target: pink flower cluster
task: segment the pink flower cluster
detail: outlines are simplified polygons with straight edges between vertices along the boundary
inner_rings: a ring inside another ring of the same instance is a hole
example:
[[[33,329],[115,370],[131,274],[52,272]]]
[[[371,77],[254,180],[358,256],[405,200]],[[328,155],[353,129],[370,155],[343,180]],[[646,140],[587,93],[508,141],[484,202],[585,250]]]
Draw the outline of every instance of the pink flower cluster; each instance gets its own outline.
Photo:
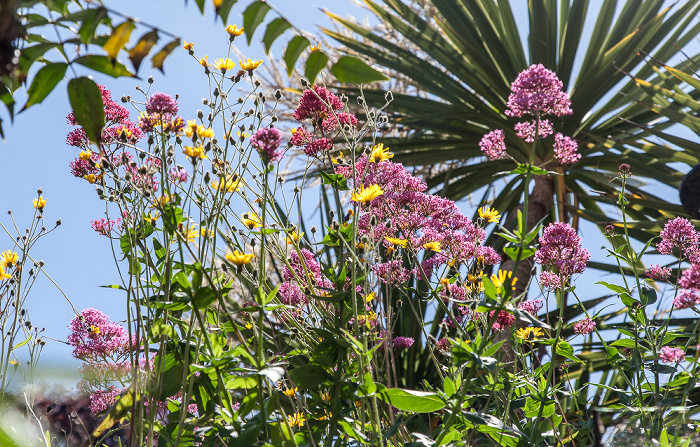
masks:
[[[282,283],[278,292],[280,299],[284,304],[296,306],[307,302],[308,298],[302,289],[305,288],[312,294],[318,296],[323,295],[326,291],[335,289],[335,285],[331,282],[322,274],[320,265],[316,260],[315,255],[309,250],[304,248],[300,250],[301,257],[297,251],[292,251],[287,265],[283,267],[282,271],[284,282]]]
[[[669,255],[674,254],[674,249],[678,248],[679,252],[675,253],[677,256],[685,258],[694,263],[700,262],[700,254],[698,248],[700,241],[700,233],[698,233],[692,223],[681,216],[667,222],[660,234],[661,240],[657,245],[657,249],[659,253]]]
[[[544,301],[541,297],[537,299],[528,301],[524,301],[518,305],[518,309],[524,311],[528,312],[534,316],[537,316],[540,311],[544,305]]]
[[[511,93],[507,102],[506,116],[521,118],[527,114],[535,118],[531,121],[520,122],[515,125],[516,135],[528,143],[533,143],[535,138],[545,139],[554,133],[553,126],[549,120],[541,118],[546,115],[565,116],[573,113],[570,107],[571,103],[567,93],[562,91],[563,85],[554,72],[547,69],[541,64],[535,64],[520,73],[511,86]],[[582,157],[578,152],[578,144],[571,138],[557,132],[553,146],[554,157],[561,164],[573,164]],[[491,161],[505,157],[506,151],[503,130],[498,129],[485,135],[479,143],[480,148]]]
[[[587,335],[591,333],[595,330],[596,324],[591,318],[587,317],[579,321],[574,324],[574,333],[583,335]]]
[[[279,130],[273,127],[268,127],[257,130],[250,140],[250,145],[256,148],[263,163],[265,165],[278,161],[283,157],[283,152],[278,149],[281,143],[281,134]]]
[[[182,117],[176,115],[178,108],[176,100],[169,95],[164,93],[158,92],[148,98],[145,104],[146,112],[139,120],[139,126],[142,131],[147,133],[159,129],[165,133],[180,133],[184,128],[186,123]]]
[[[539,240],[540,246],[534,257],[535,261],[547,269],[540,274],[540,284],[551,289],[564,289],[571,276],[584,271],[590,256],[589,252],[581,246],[580,238],[569,224],[562,222],[556,222],[547,226]]]
[[[490,132],[483,137],[479,143],[481,151],[484,152],[491,161],[504,158],[506,153],[505,136],[503,129],[498,129]]]
[[[672,269],[668,267],[664,267],[657,265],[651,265],[645,272],[646,276],[654,280],[659,281],[668,281],[672,273]]]
[[[415,340],[413,338],[409,337],[398,336],[392,340],[394,352],[397,353],[410,348],[414,343]]]
[[[541,64],[534,64],[519,74],[511,86],[511,93],[507,102],[507,108],[505,115],[513,117],[521,117],[525,115],[540,116],[551,114],[559,117],[573,113],[570,108],[571,102],[567,94],[562,91],[563,85],[554,72],[546,68]]]
[[[385,283],[402,283],[412,275],[421,279],[424,275],[429,278],[436,269],[449,263],[463,264],[472,261],[478,261],[484,265],[496,265],[502,260],[493,248],[481,245],[485,238],[485,231],[460,212],[454,201],[425,193],[427,186],[423,180],[410,174],[401,164],[387,160],[376,163],[369,161],[366,153],[357,159],[354,173],[351,166],[336,165],[335,172],[349,179],[356,179],[356,188],[378,185],[383,193],[367,203],[359,204],[358,229],[360,235],[382,243],[388,249],[393,246],[385,237],[403,239],[418,252],[427,244],[437,244],[441,247],[412,270],[405,268],[400,258],[377,264],[372,267],[373,272]]]
[[[660,351],[659,358],[662,362],[667,363],[679,363],[685,359],[685,352],[682,348],[676,347],[663,346]]]
[[[96,309],[91,308],[83,310],[80,314],[72,319],[69,328],[71,332],[68,338],[68,343],[74,347],[73,356],[81,360],[102,361],[108,358],[125,355],[131,347],[131,342],[127,333],[122,326],[110,321],[108,316]]]
[[[332,149],[333,141],[329,136],[341,126],[354,126],[359,122],[353,114],[341,112],[344,106],[343,102],[334,94],[322,86],[317,85],[312,89],[305,90],[293,115],[297,121],[312,120],[313,131],[309,133],[303,125],[294,130],[290,142],[291,146],[303,147],[306,155],[315,157]]]
[[[132,142],[136,142],[141,138],[142,133],[138,126],[129,120],[129,112],[119,104],[112,100],[110,91],[103,86],[98,85],[101,93],[104,106],[105,118],[106,123],[102,133],[102,144],[107,145],[117,141],[121,133],[124,131]],[[83,149],[89,149],[90,145],[85,130],[81,127],[70,132],[67,137],[66,143],[70,145]],[[73,111],[67,117],[68,123],[74,126],[78,126]]]
[[[498,332],[506,329],[512,325],[515,321],[515,316],[512,314],[504,310],[501,310],[496,317],[496,319],[492,326],[493,330]],[[489,311],[489,318],[493,318],[496,311]]]
[[[98,220],[92,220],[91,225],[92,229],[101,235],[106,236],[110,236],[113,229],[121,224],[121,220],[119,217],[115,220],[109,220],[105,218],[102,218]]]

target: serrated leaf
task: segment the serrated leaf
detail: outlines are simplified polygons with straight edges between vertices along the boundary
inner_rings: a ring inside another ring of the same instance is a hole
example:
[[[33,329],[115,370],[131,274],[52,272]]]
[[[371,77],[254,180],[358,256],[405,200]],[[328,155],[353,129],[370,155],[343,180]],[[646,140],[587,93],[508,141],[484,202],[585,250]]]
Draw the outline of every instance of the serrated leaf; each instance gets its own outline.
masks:
[[[302,36],[296,36],[290,40],[284,54],[283,58],[285,62],[287,69],[287,74],[290,76],[298,59],[303,52],[309,44],[308,40]]]
[[[153,30],[143,35],[129,52],[129,60],[131,61],[135,71],[138,72],[138,70],[142,61],[156,44],[158,42],[159,38],[157,30]]]
[[[134,77],[135,75],[128,70],[124,65],[114,60],[110,60],[107,56],[99,55],[87,55],[78,58],[73,61],[90,69],[106,74],[115,78],[124,76],[125,77]]]
[[[79,77],[71,80],[68,84],[68,94],[71,106],[77,123],[84,129],[89,140],[98,145],[101,143],[102,131],[105,123],[104,106],[101,93],[97,85],[93,80],[86,77]]]
[[[329,59],[325,54],[320,51],[315,51],[311,53],[306,62],[304,75],[312,86],[315,84],[315,80],[317,76],[326,66]]]
[[[271,47],[275,40],[287,30],[291,28],[291,24],[287,20],[283,18],[276,18],[269,23],[267,27],[262,41],[264,46],[265,52],[269,54]]]
[[[343,56],[331,67],[331,71],[338,81],[342,83],[359,85],[379,81],[389,80],[385,75],[374,69],[358,58],[350,56]]]
[[[39,70],[35,76],[27,92],[28,96],[27,102],[24,106],[21,111],[23,111],[35,104],[41,103],[63,78],[68,66],[66,63],[54,63],[50,62]]]
[[[114,28],[107,42],[103,45],[103,49],[107,52],[107,56],[112,60],[115,60],[118,54],[129,41],[130,35],[135,28],[135,24],[132,20],[128,20]]]
[[[152,57],[152,66],[157,69],[164,73],[163,66],[166,58],[171,54],[174,49],[179,47],[181,42],[179,37],[165,45],[157,54]]]
[[[249,5],[243,14],[243,25],[247,40],[247,43],[250,44],[254,33],[257,28],[263,21],[266,15],[271,9],[267,4],[261,1],[255,1]]]

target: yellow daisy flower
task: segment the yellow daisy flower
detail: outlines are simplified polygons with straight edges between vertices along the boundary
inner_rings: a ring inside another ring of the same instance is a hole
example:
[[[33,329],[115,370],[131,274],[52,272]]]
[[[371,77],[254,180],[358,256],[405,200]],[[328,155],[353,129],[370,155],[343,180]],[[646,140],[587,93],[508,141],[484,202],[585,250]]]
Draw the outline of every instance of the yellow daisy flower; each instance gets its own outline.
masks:
[[[165,194],[160,197],[155,199],[154,204],[150,206],[151,210],[159,207],[163,207],[171,202],[174,198],[174,197],[169,194]]]
[[[288,233],[288,236],[286,236],[285,240],[287,244],[295,244],[299,242],[303,236],[305,232],[298,233],[297,231],[293,231],[290,233]]]
[[[315,46],[311,45],[309,48],[310,52],[316,52],[320,50],[321,48],[321,43],[319,43],[319,44]]]
[[[187,41],[183,41],[185,42],[183,48],[184,46],[184,49],[189,51],[193,50],[195,44],[192,42],[188,43]]]
[[[152,224],[156,222],[160,216],[157,212],[152,212],[144,216],[144,221],[146,221],[148,223]]]
[[[395,245],[399,246],[403,248],[406,248],[408,241],[407,239],[403,239],[390,237],[385,237],[385,241],[386,240],[394,245]]]
[[[177,225],[180,232],[187,243],[195,242],[194,241],[198,235],[195,224],[189,227],[182,224]]]
[[[380,186],[376,184],[371,185],[355,191],[352,195],[351,199],[356,202],[361,202],[367,204],[377,197],[384,194],[384,193]]]
[[[282,391],[282,393],[291,398],[295,395],[296,395],[298,391],[298,387],[295,387],[291,388],[284,388],[286,389]]]
[[[197,126],[196,120],[187,120],[187,121],[186,125],[184,129],[185,131],[185,135],[190,139],[197,130],[198,124]]]
[[[478,213],[479,217],[487,222],[492,223],[498,223],[500,219],[500,216],[498,211],[487,206],[478,209]]]
[[[376,163],[383,161],[389,160],[389,159],[394,157],[393,153],[389,152],[388,147],[384,148],[383,144],[379,143],[373,147],[369,157],[369,161]]]
[[[236,25],[230,25],[226,27],[226,29],[227,33],[232,37],[238,37],[242,35],[244,31],[243,27],[239,28],[238,29]]]
[[[287,420],[290,426],[293,427],[301,427],[305,422],[305,418],[303,414],[301,413],[295,413],[287,416]]]
[[[423,248],[431,250],[435,252],[441,252],[442,246],[441,248],[441,243],[438,241],[434,241],[432,242],[424,243]]]
[[[255,228],[263,226],[262,225],[262,223],[260,219],[256,214],[252,213],[246,213],[242,215],[242,222],[247,228],[251,230]]]
[[[250,263],[253,258],[254,258],[254,254],[246,254],[235,249],[233,253],[229,252],[225,255],[225,259],[234,265],[239,266],[239,267],[244,265]]]
[[[198,125],[196,129],[196,133],[198,138],[202,139],[207,138],[212,138],[214,137],[214,133],[212,129],[210,128],[206,128],[202,125]]]
[[[0,254],[0,268],[5,269],[11,269],[18,263],[19,257],[17,253],[10,250],[6,250]]]
[[[376,298],[376,293],[374,292],[372,292],[370,293],[364,297],[366,303],[369,303]]]
[[[491,281],[497,289],[500,294],[501,288],[508,278],[512,278],[512,271],[504,271],[499,269],[498,275],[491,275]],[[512,280],[513,290],[515,290],[515,284],[518,279],[517,277]]]
[[[222,73],[224,73],[228,70],[234,69],[235,65],[235,64],[231,59],[227,58],[218,58],[214,63],[213,68],[222,71]]]
[[[47,202],[47,200],[40,196],[39,197],[33,200],[33,204],[34,208],[42,212]]]
[[[223,190],[229,193],[240,191],[245,183],[242,178],[237,175],[227,175],[219,181],[212,181],[210,185],[212,189],[219,190]]]
[[[203,159],[208,157],[205,155],[203,146],[197,146],[193,147],[189,146],[185,146],[183,151],[185,155],[187,155],[194,163],[197,158]]]
[[[200,58],[200,63],[203,67],[208,68],[209,66],[208,62],[207,61],[207,55],[205,55],[201,60]]]
[[[0,281],[10,278],[11,276],[10,274],[6,273],[4,269],[0,267]]]
[[[532,343],[537,341],[543,338],[545,334],[541,328],[529,327],[524,328],[516,330],[516,336],[521,339],[527,342]]]
[[[86,151],[81,151],[79,155],[79,159],[84,161],[86,160],[90,160],[93,154],[92,151],[88,150],[84,150]]]
[[[262,60],[256,60],[254,61],[249,58],[247,62],[241,61],[240,62],[239,60],[241,69],[248,71],[250,71],[254,70],[260,66],[263,62]]]

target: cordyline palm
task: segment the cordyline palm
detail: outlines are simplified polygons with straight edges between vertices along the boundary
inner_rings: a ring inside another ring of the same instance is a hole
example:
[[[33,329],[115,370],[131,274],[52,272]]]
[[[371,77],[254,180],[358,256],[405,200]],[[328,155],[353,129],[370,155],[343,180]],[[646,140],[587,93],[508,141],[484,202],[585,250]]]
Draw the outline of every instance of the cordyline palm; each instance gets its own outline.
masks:
[[[658,100],[658,87],[671,92],[684,86],[682,77],[660,72],[700,31],[700,25],[693,20],[700,7],[695,0],[664,9],[663,0],[632,0],[625,2],[607,1],[597,4],[600,8],[592,23],[586,21],[590,5],[588,0],[529,0],[529,39],[523,43],[508,0],[431,0],[439,15],[427,19],[405,0],[364,1],[386,27],[399,33],[413,48],[403,47],[356,23],[328,13],[339,24],[362,37],[358,39],[328,29],[324,32],[345,46],[348,52],[366,57],[387,71],[412,80],[428,97],[394,94],[392,120],[406,128],[410,137],[383,140],[397,155],[395,160],[416,166],[442,164],[448,168],[425,180],[455,201],[475,192],[483,193],[481,204],[494,197],[491,205],[506,215],[502,221],[516,224],[511,218],[523,198],[523,176],[508,174],[515,166],[511,160],[487,161],[478,144],[484,134],[494,129],[505,129],[508,152],[521,162],[527,162],[531,145],[516,137],[513,127],[516,121],[504,115],[512,81],[531,64],[540,63],[557,73],[570,97],[574,114],[555,120],[555,130],[578,140],[582,159],[573,165],[547,165],[560,176],[535,176],[528,208],[528,229],[543,219],[572,220],[576,226],[581,218],[602,228],[609,223],[619,223],[614,182],[620,162],[631,164],[635,182],[626,186],[630,205],[626,208],[632,237],[644,242],[656,234],[665,220],[685,213],[680,205],[669,203],[684,174],[675,166],[698,164],[699,146],[666,133],[674,123],[684,124],[682,103],[666,102],[662,113],[647,104]],[[606,353],[587,350],[588,372],[605,366]],[[538,165],[553,158],[551,143],[539,144],[533,161]],[[688,73],[700,59],[695,53],[673,67],[676,73]],[[521,292],[531,276],[530,265],[521,262],[525,270],[517,272]],[[385,92],[378,89],[363,90],[367,100],[382,103]],[[607,311],[597,319],[600,328],[625,311]],[[576,320],[583,310],[577,305],[566,310],[566,321]],[[601,263],[588,264],[607,271],[618,271],[617,266]],[[487,243],[493,246],[503,243],[492,233]],[[586,302],[586,308],[603,302],[608,296]],[[675,319],[670,324],[684,326],[691,320]]]
[[[668,163],[696,164],[699,153],[695,147],[674,148],[647,139],[661,136],[674,120],[660,119],[658,114],[638,102],[651,97],[628,73],[670,90],[683,82],[677,77],[657,76],[656,68],[673,58],[700,30],[700,25],[692,23],[699,8],[698,1],[689,1],[679,7],[662,9],[662,0],[626,2],[616,16],[617,1],[603,1],[586,49],[581,39],[590,2],[583,0],[533,0],[529,2],[530,36],[524,47],[508,1],[476,0],[431,0],[440,15],[426,20],[403,0],[383,0],[384,5],[364,0],[386,25],[393,28],[422,51],[418,55],[376,35],[372,30],[331,14],[333,19],[364,38],[353,39],[331,30],[323,30],[350,50],[369,58],[377,65],[410,78],[428,98],[394,94],[393,119],[409,131],[412,136],[387,142],[400,161],[413,165],[452,164],[426,181],[433,187],[442,187],[442,194],[456,200],[489,187],[481,202],[495,194],[492,205],[503,213],[513,213],[523,196],[523,178],[507,174],[515,167],[511,160],[487,161],[477,145],[484,134],[496,128],[504,129],[509,153],[522,162],[527,162],[531,145],[516,137],[513,127],[516,121],[504,115],[512,81],[528,66],[537,62],[556,72],[571,97],[573,114],[555,121],[555,130],[578,139],[582,159],[573,165],[554,167],[562,176],[536,176],[528,210],[529,227],[551,213],[562,220],[579,217],[601,226],[618,220],[608,205],[614,204],[614,185],[609,182],[617,173],[619,162],[630,163],[637,183],[629,188],[634,198],[629,214],[638,223],[631,235],[646,241],[659,220],[684,214],[683,208],[652,192],[661,184],[677,189],[683,174]],[[553,158],[551,143],[539,144],[534,163],[540,164]],[[384,98],[383,90],[364,90],[367,98]],[[688,59],[675,68],[688,73]],[[574,60],[578,56],[581,68],[574,69]],[[700,55],[687,58],[695,62]]]

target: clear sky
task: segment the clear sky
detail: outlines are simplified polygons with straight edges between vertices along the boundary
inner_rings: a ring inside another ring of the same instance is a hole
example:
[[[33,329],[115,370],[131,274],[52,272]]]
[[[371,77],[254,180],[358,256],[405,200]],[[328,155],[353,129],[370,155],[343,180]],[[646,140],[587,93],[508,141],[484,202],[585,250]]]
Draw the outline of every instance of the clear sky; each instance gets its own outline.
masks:
[[[124,319],[126,314],[125,299],[122,293],[98,286],[119,283],[108,240],[91,229],[90,220],[104,217],[105,205],[97,197],[94,186],[71,175],[69,163],[77,157],[78,151],[65,143],[66,134],[74,128],[65,121],[70,109],[64,81],[44,102],[18,115],[11,126],[3,114],[6,139],[0,146],[4,174],[0,178],[0,221],[7,227],[12,225],[6,210],[12,210],[21,231],[29,225],[33,214],[32,200],[41,186],[48,201],[45,211],[46,227],[51,229],[58,218],[63,224],[34,247],[31,254],[46,263],[44,267],[79,311],[90,306],[100,309],[115,320]],[[225,56],[228,48],[228,36],[221,21],[214,19],[213,8],[209,1],[204,18],[192,0],[186,6],[182,0],[106,0],[105,5],[177,35],[187,42],[195,42],[198,55],[208,54],[209,59]],[[201,99],[209,94],[203,69],[180,47],[165,62],[165,75],[151,68],[150,62],[145,61],[138,72],[141,79],[113,78],[95,74],[95,81],[110,88],[116,101],[124,94],[131,94],[136,98],[136,86],[147,88],[146,80],[150,74],[156,79],[152,90],[180,95],[180,113],[191,120],[202,107]],[[46,328],[45,336],[64,341],[68,334],[67,326],[75,314],[60,292],[45,278],[40,278],[32,291],[26,304],[35,326]],[[330,27],[330,22],[320,8],[324,7],[340,15],[351,14],[361,17],[365,13],[356,8],[347,0],[281,0],[273,2],[296,26],[318,35],[318,25]],[[71,347],[49,340],[42,355],[42,366],[52,368],[74,368],[77,373],[80,362],[71,357]],[[260,26],[249,49],[243,36],[234,42],[244,55],[253,59],[266,59],[261,42],[265,25]],[[241,13],[250,1],[239,1],[230,14],[228,24],[242,25]],[[12,248],[12,240],[2,232],[0,236],[0,251]],[[280,58],[283,37],[271,53]],[[136,30],[132,37],[137,37],[146,31]],[[20,96],[18,104],[23,105],[25,99]],[[169,41],[163,36],[160,45]],[[268,20],[274,16],[270,11]]]

